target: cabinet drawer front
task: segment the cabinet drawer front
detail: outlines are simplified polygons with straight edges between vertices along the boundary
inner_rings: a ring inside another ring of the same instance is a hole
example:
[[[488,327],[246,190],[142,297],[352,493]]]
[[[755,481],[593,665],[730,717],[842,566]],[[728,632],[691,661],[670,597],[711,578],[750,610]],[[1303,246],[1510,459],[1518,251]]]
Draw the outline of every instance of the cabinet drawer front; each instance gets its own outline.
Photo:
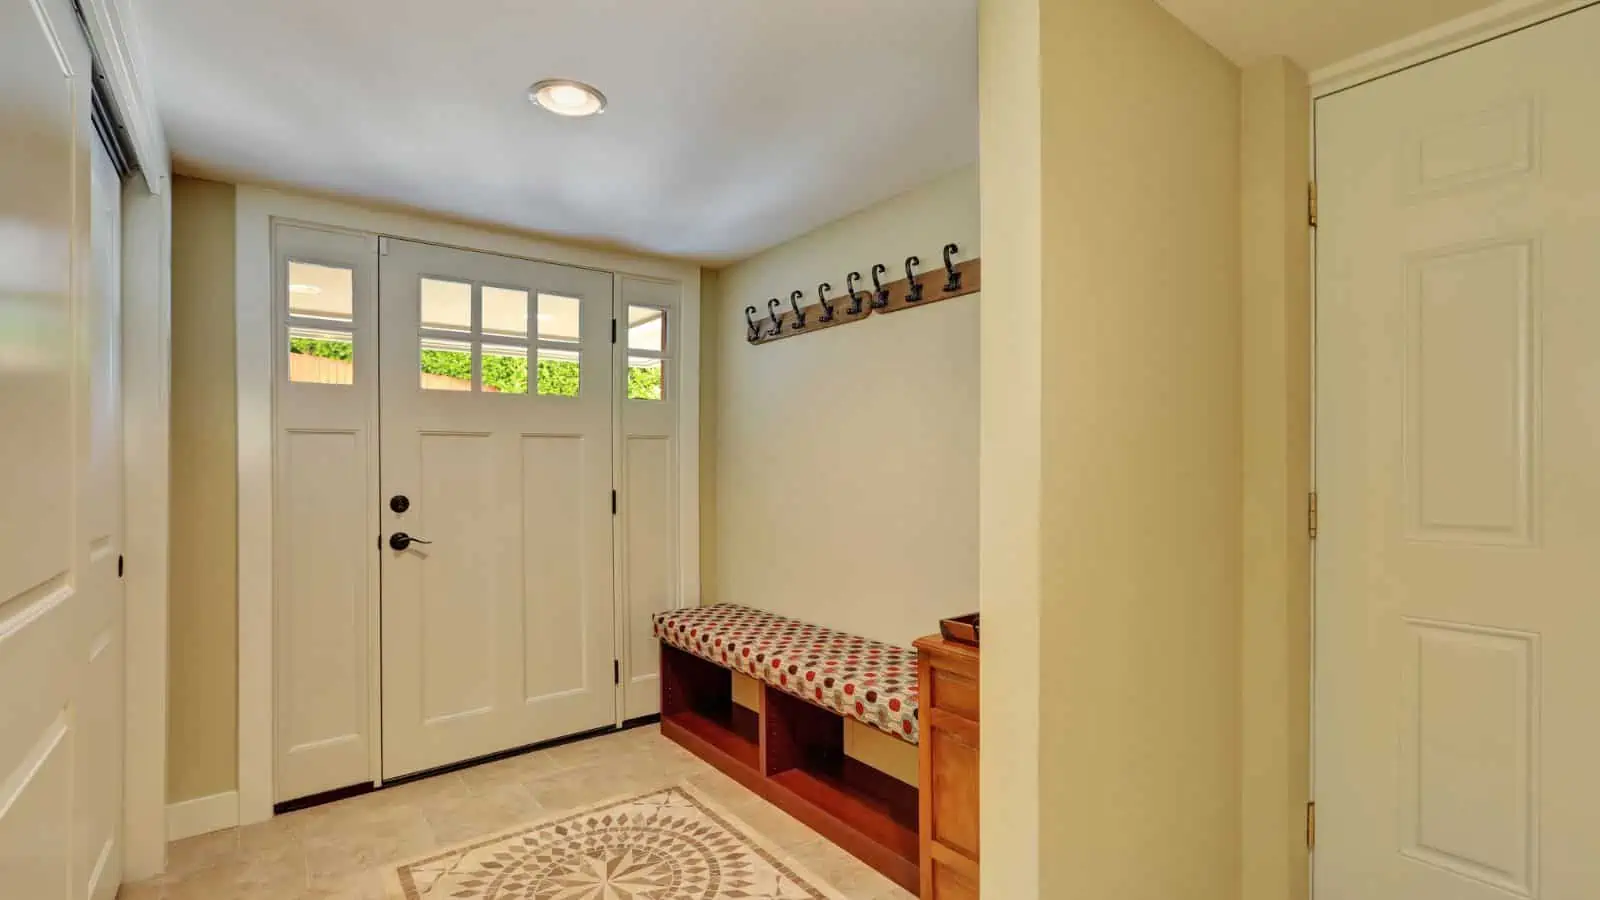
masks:
[[[934,727],[922,739],[931,741],[932,839],[973,860],[979,859],[979,752],[955,733]]]
[[[957,871],[939,862],[934,861],[932,878],[933,890],[932,900],[978,900],[979,896],[978,885],[973,881],[969,880]]]
[[[926,700],[932,708],[944,710],[974,721],[979,720],[979,684],[977,680],[947,669],[935,666],[930,669],[931,697]]]

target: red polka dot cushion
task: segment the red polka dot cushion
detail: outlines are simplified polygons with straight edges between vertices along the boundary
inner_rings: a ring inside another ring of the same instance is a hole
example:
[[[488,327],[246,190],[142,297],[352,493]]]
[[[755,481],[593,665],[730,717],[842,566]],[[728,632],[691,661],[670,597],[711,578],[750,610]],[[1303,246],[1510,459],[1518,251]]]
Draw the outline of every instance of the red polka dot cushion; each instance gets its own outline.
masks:
[[[885,644],[761,611],[729,604],[659,612],[654,621],[654,635],[675,647],[764,682],[841,715],[851,717],[914,744],[919,741],[916,652],[911,649]]]

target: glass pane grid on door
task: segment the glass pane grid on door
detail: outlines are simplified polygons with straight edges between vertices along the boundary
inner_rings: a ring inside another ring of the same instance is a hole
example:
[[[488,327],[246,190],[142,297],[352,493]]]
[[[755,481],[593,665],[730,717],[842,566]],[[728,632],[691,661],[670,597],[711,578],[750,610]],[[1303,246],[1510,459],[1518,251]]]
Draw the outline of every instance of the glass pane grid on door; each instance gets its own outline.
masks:
[[[568,397],[578,397],[581,385],[581,299],[561,295],[535,292],[522,288],[423,276],[419,281],[419,361],[422,390],[435,390]],[[530,322],[538,324],[530,335]]]
[[[286,377],[290,383],[347,386],[355,383],[356,349],[354,315],[354,270],[348,266],[289,259],[285,271],[285,329],[283,346],[286,353]]]
[[[666,397],[668,349],[667,334],[667,310],[661,307],[630,305],[628,309],[627,348],[628,352],[627,387],[627,400],[660,401]]]

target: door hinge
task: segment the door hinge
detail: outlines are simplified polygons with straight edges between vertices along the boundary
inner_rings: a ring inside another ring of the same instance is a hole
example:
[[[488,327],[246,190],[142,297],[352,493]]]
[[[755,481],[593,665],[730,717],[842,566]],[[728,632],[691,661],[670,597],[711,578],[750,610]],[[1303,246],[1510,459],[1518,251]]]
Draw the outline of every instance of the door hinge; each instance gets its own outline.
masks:
[[[612,514],[615,515],[618,513],[618,496],[617,491],[612,490],[611,495],[611,504]]]
[[[378,247],[380,256],[385,256],[389,255],[389,238],[385,236],[378,236]]]
[[[1319,525],[1318,506],[1318,496],[1316,492],[1310,492],[1308,496],[1307,521],[1308,534],[1311,539],[1317,538]]]
[[[122,578],[124,573],[124,565],[125,561],[123,555],[119,554],[117,562],[117,574],[118,578]]]
[[[614,685],[621,685],[620,668],[620,662],[614,659],[613,663],[614,675]]]
[[[617,343],[618,331],[618,324],[617,319],[613,318],[611,321],[611,342],[613,345]]]
[[[1308,184],[1308,220],[1310,227],[1316,228],[1318,224],[1318,189],[1316,181],[1313,181]]]
[[[1306,815],[1306,845],[1309,850],[1314,850],[1316,842],[1316,825],[1315,802],[1307,802]]]

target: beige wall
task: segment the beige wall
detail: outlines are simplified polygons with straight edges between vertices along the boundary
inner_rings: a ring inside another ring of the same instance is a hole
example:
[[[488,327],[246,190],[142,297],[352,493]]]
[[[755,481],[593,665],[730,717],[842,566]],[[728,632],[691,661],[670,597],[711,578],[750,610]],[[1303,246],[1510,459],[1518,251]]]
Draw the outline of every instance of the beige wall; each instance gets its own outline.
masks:
[[[978,295],[763,346],[748,345],[743,310],[799,289],[814,299],[818,282],[830,282],[835,297],[844,294],[846,274],[882,262],[890,267],[889,279],[903,276],[903,259],[916,253],[928,268],[937,266],[944,243],[959,243],[963,259],[978,254],[977,171],[968,167],[720,271],[716,302],[705,311],[714,328],[705,349],[714,389],[703,399],[714,432],[708,440],[714,465],[715,508],[702,537],[713,544],[712,596],[902,645],[937,629],[938,618],[977,609]]]
[[[236,789],[237,725],[236,456],[234,290],[235,191],[231,185],[178,176],[173,181],[172,280],[171,520],[170,532],[168,800],[173,803]]]
[[[1243,897],[1247,900],[1294,900],[1308,896],[1308,856],[1304,838],[1305,803],[1310,799],[1310,550],[1306,527],[1306,501],[1310,478],[1310,268],[1306,200],[1309,166],[1310,102],[1305,73],[1280,57],[1259,63],[1244,72],[1242,97],[1243,371],[1243,446],[1242,789]]]
[[[983,158],[986,267],[1015,272],[1029,283],[988,284],[983,372],[985,402],[1040,404],[1038,413],[984,414],[983,606],[1004,612],[985,628],[983,890],[986,896],[1116,897],[1120,900],[1233,900],[1240,890],[1240,538],[1241,504],[1239,71],[1150,0],[1063,0],[1027,12],[987,10],[981,19],[983,80],[983,147],[1038,146],[1038,191],[1030,197],[1029,175],[998,170],[1031,165],[1031,148]],[[1040,345],[1036,389],[1013,393],[1029,365],[990,358],[992,325]],[[1013,565],[1017,544],[1037,547],[1037,580],[1017,587],[1039,599],[1006,597],[1010,576],[990,578],[991,569]],[[1011,660],[1036,658],[1037,725],[1025,704],[997,697],[1029,689]],[[1019,769],[1037,778],[1037,804],[1020,803],[1011,780]],[[1037,472],[1039,501],[1029,501],[1014,468]],[[1035,601],[1040,613],[1030,629],[1026,607]],[[1016,742],[1037,727],[1036,744]],[[1013,868],[1037,872],[1034,885]],[[1011,302],[1036,309],[999,311]]]

